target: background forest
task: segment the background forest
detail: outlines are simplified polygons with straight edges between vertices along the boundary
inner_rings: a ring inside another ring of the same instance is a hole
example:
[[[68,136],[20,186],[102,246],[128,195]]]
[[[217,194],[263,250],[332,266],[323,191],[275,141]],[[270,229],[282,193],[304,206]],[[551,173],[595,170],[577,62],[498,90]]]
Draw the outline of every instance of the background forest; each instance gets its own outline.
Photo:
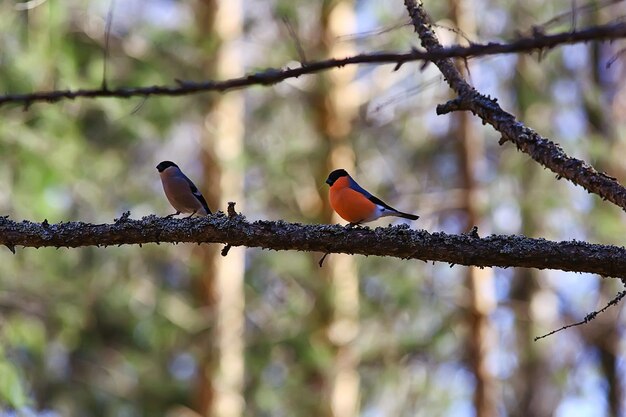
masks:
[[[219,255],[222,245],[155,244],[100,248],[17,248],[16,254],[0,247],[0,415],[93,416],[452,416],[623,416],[626,372],[621,305],[589,323],[534,342],[535,338],[603,306],[620,289],[621,282],[583,274],[525,269],[480,269],[391,258],[331,254],[320,269],[320,253],[233,248],[226,258]],[[345,167],[364,186],[396,208],[421,215],[410,227],[457,234],[478,226],[481,236],[493,233],[624,245],[624,212],[554,175],[508,144],[498,145],[500,135],[467,112],[436,116],[435,107],[453,97],[438,68],[413,61],[394,71],[394,65],[355,65],[287,80],[272,87],[258,86],[232,92],[171,97],[82,99],[0,107],[0,213],[16,220],[110,222],[129,209],[133,218],[171,213],[154,166],[164,158],[177,162],[202,190],[212,209],[225,211],[228,200],[250,220],[264,219],[306,223],[344,223],[328,208],[326,178],[330,169]],[[201,0],[118,1],[102,0],[0,1],[0,91],[9,93],[101,87],[106,50],[106,86],[176,85],[176,80],[229,79],[260,70],[373,51],[405,51],[420,44],[401,1]],[[469,82],[525,123],[561,145],[566,152],[625,182],[626,91],[622,42],[573,44],[538,53],[481,57],[459,63]],[[425,2],[443,45],[512,40],[521,35],[567,31],[623,19],[626,13],[624,1],[450,0]],[[402,220],[384,219],[370,225],[387,227]],[[113,10],[107,48],[106,21]]]

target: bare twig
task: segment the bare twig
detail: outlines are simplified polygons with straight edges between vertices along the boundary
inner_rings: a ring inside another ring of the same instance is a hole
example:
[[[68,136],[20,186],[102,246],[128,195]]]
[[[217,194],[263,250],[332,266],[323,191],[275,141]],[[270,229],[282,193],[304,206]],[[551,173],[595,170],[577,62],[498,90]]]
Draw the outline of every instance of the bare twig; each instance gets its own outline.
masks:
[[[534,340],[535,341],[545,338],[566,329],[582,325],[587,323],[595,319],[597,315],[602,313],[612,306],[617,305],[626,295],[626,291],[621,291],[601,309],[597,311],[594,311],[586,315],[584,319],[578,322],[572,323],[561,327],[541,336],[535,337]]]
[[[232,245],[230,244],[226,244],[222,250],[221,252],[221,256],[225,257],[227,256],[229,252],[232,247]]]
[[[108,11],[105,29],[105,44],[103,54],[103,67],[102,82],[101,86],[102,90],[106,91],[108,90],[107,77],[107,66],[109,54],[110,39],[111,25],[112,27],[114,9],[115,5],[115,0],[111,0]]]
[[[235,202],[228,202],[227,210],[227,214],[229,218],[233,218],[237,216],[238,215],[235,209]],[[224,247],[221,252],[221,256],[226,257],[232,247],[231,243],[227,243]]]
[[[498,105],[497,100],[483,95],[479,93],[467,83],[449,58],[433,60],[452,89],[457,93],[459,97],[437,108],[437,113],[442,114],[458,110],[468,110],[481,118],[484,123],[488,123],[502,134],[500,144],[510,141],[515,144],[518,149],[528,154],[535,160],[557,174],[557,178],[564,178],[609,201],[626,210],[626,189],[613,178],[603,173],[598,172],[583,161],[568,156],[561,147],[548,139],[541,136],[515,119],[513,115],[505,111]],[[443,49],[431,28],[430,20],[422,6],[417,4],[416,0],[405,0],[405,4],[408,10],[417,32],[425,49],[430,52],[436,52]]]
[[[235,209],[236,202],[228,202],[227,209],[227,213],[229,217],[235,217],[238,215]]]
[[[303,66],[306,66],[308,59],[307,61],[306,55],[303,48],[301,43],[299,37],[290,21],[287,17],[282,17],[282,20],[288,31],[290,36],[294,43],[294,45],[298,54],[300,62]]]
[[[572,22],[572,29],[575,28],[577,17],[576,15],[580,12],[581,14],[588,13],[620,2],[623,0],[607,0],[599,1],[595,0],[584,4],[578,7],[574,1],[570,10],[555,16],[549,20],[541,24],[533,26],[533,31],[543,31],[549,27],[560,23],[569,17]]]
[[[266,86],[273,85],[288,79],[354,64],[395,64],[400,67],[403,63],[414,61],[434,61],[456,57],[465,58],[549,49],[559,45],[583,42],[615,40],[626,37],[626,22],[593,27],[575,32],[565,32],[549,35],[537,34],[507,43],[497,43],[475,44],[466,47],[454,46],[426,51],[413,50],[404,53],[394,52],[381,52],[362,54],[340,59],[336,58],[311,62],[296,68],[272,68],[248,74],[241,77],[221,81],[211,80],[198,82],[179,80],[177,85],[158,85],[139,87],[128,87],[47,91],[19,94],[8,94],[0,96],[0,106],[11,103],[27,107],[38,102],[55,102],[66,99],[87,98],[123,98],[157,96],[179,96],[209,92],[223,92],[257,85]]]
[[[616,52],[607,62],[605,67],[606,69],[610,69],[610,68],[617,60],[621,58],[626,51],[626,48],[622,48]]]
[[[220,212],[210,216],[178,219],[148,216],[136,221],[125,215],[112,224],[95,224],[76,222],[52,224],[26,221],[18,222],[0,216],[0,244],[10,246],[37,247],[73,247],[155,243],[166,242],[219,243],[276,250],[287,250],[384,256],[408,259],[428,260],[483,267],[523,267],[593,273],[613,277],[626,277],[626,248],[575,241],[557,242],[518,236],[489,236],[480,238],[473,234],[453,235],[416,230],[403,226],[371,229],[366,227],[350,228],[338,225],[305,225],[280,221],[264,221],[248,222],[243,215],[229,216]]]
[[[322,268],[323,266],[323,264],[325,260],[329,254],[330,253],[325,253],[322,257],[318,262],[319,267]],[[14,250],[13,252],[15,253]]]
[[[405,21],[383,27],[365,31],[337,36],[336,38],[338,42],[355,41],[365,39],[369,37],[377,37],[383,34],[396,30],[400,29],[406,26],[411,26],[411,21]]]

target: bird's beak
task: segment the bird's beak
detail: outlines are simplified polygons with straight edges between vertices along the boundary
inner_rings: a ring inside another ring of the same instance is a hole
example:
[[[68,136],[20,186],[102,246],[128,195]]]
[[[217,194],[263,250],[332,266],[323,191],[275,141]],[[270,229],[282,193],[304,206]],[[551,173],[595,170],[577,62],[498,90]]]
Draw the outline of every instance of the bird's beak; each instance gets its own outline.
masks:
[[[332,184],[330,178],[328,178],[325,182],[330,185]]]

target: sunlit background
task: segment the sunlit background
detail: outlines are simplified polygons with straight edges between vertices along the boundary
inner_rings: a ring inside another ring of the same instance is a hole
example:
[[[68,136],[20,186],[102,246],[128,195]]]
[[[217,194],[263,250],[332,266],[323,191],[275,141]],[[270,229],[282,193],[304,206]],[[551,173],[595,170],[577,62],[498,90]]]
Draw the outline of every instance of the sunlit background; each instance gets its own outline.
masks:
[[[319,269],[320,254],[236,248],[223,259],[218,245],[153,245],[100,248],[0,250],[0,415],[64,416],[438,416],[623,416],[626,376],[621,305],[589,323],[536,342],[532,339],[601,308],[620,289],[615,281],[585,274],[515,269],[477,269],[388,258],[334,255]],[[250,220],[265,219],[307,223],[345,222],[331,215],[324,181],[331,168],[346,167],[363,186],[396,208],[421,215],[410,227],[461,234],[476,225],[481,236],[495,233],[623,245],[625,216],[618,208],[561,179],[509,145],[498,146],[499,134],[470,115],[435,115],[435,106],[453,97],[436,66],[408,62],[402,66],[355,66],[229,93],[171,97],[84,99],[0,108],[0,213],[16,220],[110,222],[129,209],[133,218],[171,213],[154,166],[164,158],[177,162],[202,190],[213,210],[224,210],[229,200]],[[100,88],[106,52],[107,87],[175,85],[177,80],[227,79],[270,68],[295,67],[301,62],[378,51],[405,51],[420,44],[401,1],[202,0],[100,1],[0,1],[0,93],[17,93],[58,89]],[[531,127],[560,144],[565,151],[626,183],[625,147],[626,101],[623,42],[572,45],[524,55],[491,56],[458,63],[472,84]],[[551,33],[611,22],[626,15],[625,2],[613,1],[572,2],[451,0],[425,2],[444,44],[511,40],[539,29]],[[387,218],[370,225],[384,227],[402,222]],[[107,49],[107,14],[112,18]]]

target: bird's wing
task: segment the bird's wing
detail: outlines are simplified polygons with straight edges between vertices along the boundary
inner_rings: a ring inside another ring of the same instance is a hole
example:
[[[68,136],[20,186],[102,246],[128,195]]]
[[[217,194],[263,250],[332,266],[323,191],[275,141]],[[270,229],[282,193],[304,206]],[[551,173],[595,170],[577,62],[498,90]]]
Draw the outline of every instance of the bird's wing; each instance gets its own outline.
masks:
[[[202,194],[195,185],[188,177],[184,176],[184,177],[188,184],[192,193],[196,199],[200,202],[206,211],[207,214],[211,214],[211,212],[205,199]]]
[[[398,210],[390,206],[378,198],[370,194],[370,195],[368,198],[370,201],[379,206],[383,207],[387,209],[395,212],[399,212]]]
[[[193,193],[194,195],[200,202],[204,208],[207,214],[212,214],[211,210],[210,210],[206,201],[202,194],[198,191],[197,193],[195,192]]]
[[[398,210],[390,206],[386,203],[370,193],[366,190],[361,187],[356,181],[350,178],[350,187],[355,190],[361,193],[369,199],[373,203],[391,211],[398,212]]]
[[[350,188],[354,190],[359,192],[364,195],[368,198],[372,197],[372,194],[370,193],[359,185],[355,180],[350,177],[349,178]]]

